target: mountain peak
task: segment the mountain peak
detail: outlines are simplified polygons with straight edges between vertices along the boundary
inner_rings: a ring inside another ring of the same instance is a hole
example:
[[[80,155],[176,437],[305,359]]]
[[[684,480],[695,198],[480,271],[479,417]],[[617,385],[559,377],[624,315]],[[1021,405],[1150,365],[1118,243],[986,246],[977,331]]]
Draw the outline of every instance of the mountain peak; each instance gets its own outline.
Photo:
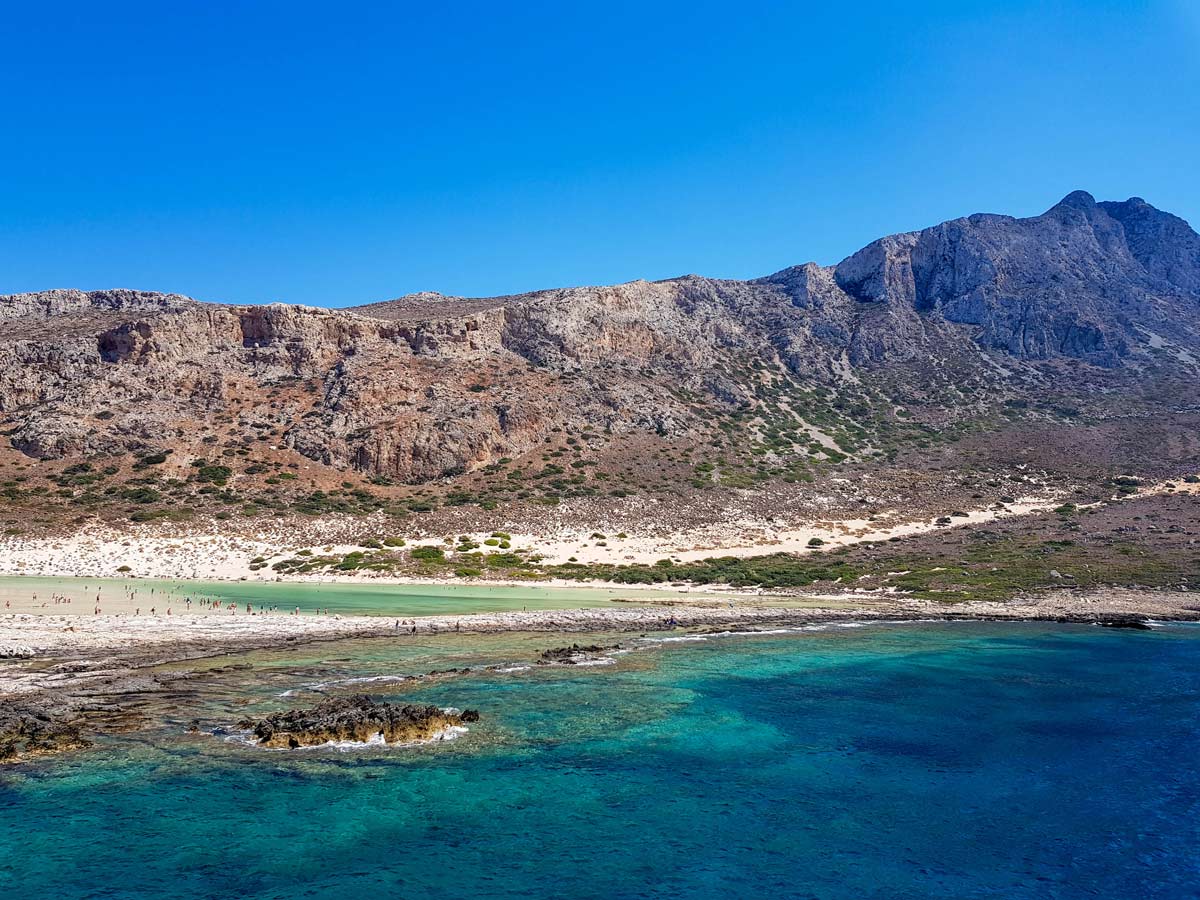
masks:
[[[1083,190],[1078,190],[1070,192],[1050,210],[1063,209],[1090,210],[1096,208],[1097,202],[1092,194]]]

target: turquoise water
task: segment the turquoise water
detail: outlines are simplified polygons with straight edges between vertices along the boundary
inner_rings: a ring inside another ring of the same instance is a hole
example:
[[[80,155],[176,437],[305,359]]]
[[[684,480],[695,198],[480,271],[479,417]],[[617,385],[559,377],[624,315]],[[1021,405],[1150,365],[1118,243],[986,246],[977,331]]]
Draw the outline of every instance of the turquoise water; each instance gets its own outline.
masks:
[[[138,606],[144,611],[156,602],[160,608],[170,601],[179,606],[184,598],[217,598],[257,607],[275,605],[286,611],[298,606],[304,613],[326,608],[332,613],[367,615],[447,615],[520,610],[556,610],[609,605],[613,598],[652,599],[658,597],[679,597],[679,593],[621,588],[567,588],[527,585],[504,587],[477,585],[310,583],[172,581],[168,580],[29,577],[0,577],[0,601],[9,600],[11,612],[63,612],[54,606],[41,607],[53,593],[71,596],[77,605],[71,611],[89,611],[97,594],[103,598],[105,612],[126,613]],[[126,600],[126,590],[136,590],[135,599]]]
[[[966,623],[891,626],[667,643],[624,637],[627,652],[605,667],[479,672],[411,687],[373,681],[377,695],[480,709],[484,719],[459,741],[409,750],[269,752],[210,736],[183,735],[181,723],[198,714],[208,726],[350,686],[346,679],[427,671],[441,663],[518,667],[555,638],[512,635],[422,642],[364,641],[243,657],[254,668],[205,679],[171,702],[162,729],[111,739],[99,750],[0,773],[0,890],[4,895],[67,898],[645,897],[990,898],[1174,898],[1200,895],[1200,628],[1180,626],[1133,633],[1089,627]]]

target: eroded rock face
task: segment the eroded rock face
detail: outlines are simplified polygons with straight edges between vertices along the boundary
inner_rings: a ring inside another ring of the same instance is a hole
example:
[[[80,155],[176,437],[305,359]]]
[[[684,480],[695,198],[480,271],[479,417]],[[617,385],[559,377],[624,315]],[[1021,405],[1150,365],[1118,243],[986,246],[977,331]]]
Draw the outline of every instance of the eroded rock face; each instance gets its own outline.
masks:
[[[470,471],[539,448],[555,429],[668,437],[702,430],[713,409],[729,412],[748,406],[761,386],[755,371],[774,371],[803,384],[833,386],[900,365],[961,384],[1026,364],[1067,359],[1112,368],[1167,352],[1182,360],[1200,358],[1200,238],[1186,223],[1137,199],[1105,204],[1077,191],[1039,217],[976,215],[876,241],[832,268],[808,263],[751,282],[691,277],[477,299],[420,294],[345,311],[284,305],[228,306],[139,291],[56,291],[0,297],[0,407],[12,445],[33,458],[59,458],[135,451],[208,435],[210,443],[266,441],[326,465],[399,481],[422,482]]]
[[[244,721],[237,727],[251,731],[256,741],[263,747],[292,749],[335,742],[370,743],[380,739],[389,744],[432,740],[444,735],[447,729],[478,721],[480,715],[476,711],[447,712],[435,706],[400,705],[377,702],[364,694],[349,697],[328,699],[311,708],[272,714],[259,721]]]
[[[837,284],[859,301],[890,304],[977,328],[976,341],[984,347],[1028,359],[1071,357],[1110,367],[1119,364],[1144,337],[1140,330],[1173,335],[1193,346],[1198,333],[1197,308],[1200,283],[1200,238],[1186,223],[1135,198],[1123,203],[1097,203],[1089,194],[1077,190],[1041,216],[1024,219],[983,214],[955,220],[918,232],[880,239],[839,264],[834,271]]]

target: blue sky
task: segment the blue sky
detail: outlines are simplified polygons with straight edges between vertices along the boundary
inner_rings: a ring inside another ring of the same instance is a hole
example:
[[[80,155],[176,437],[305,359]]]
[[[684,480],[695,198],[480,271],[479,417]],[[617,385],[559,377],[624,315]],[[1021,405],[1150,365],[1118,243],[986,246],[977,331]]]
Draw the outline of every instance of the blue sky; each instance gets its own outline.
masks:
[[[805,261],[835,262],[875,237],[978,211],[1036,214],[1076,187],[1110,200],[1139,195],[1200,225],[1200,2],[950,2],[827,4],[735,2],[364,4],[263,3],[66,3],[0,6],[0,293],[60,287],[139,287],[229,302],[288,301],[337,307],[423,290],[478,296],[555,286],[698,274],[749,278]]]

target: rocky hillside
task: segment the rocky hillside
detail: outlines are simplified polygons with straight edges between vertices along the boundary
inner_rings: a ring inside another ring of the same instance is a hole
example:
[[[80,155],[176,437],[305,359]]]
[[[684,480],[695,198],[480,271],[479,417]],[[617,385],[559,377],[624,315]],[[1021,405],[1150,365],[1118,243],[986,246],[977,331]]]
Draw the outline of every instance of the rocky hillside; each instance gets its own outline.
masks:
[[[686,276],[665,281],[553,290],[483,300],[424,293],[342,311],[285,305],[229,306],[140,291],[54,291],[0,297],[0,425],[15,459],[71,462],[59,485],[71,503],[94,491],[98,469],[173,477],[219,493],[244,476],[262,475],[274,487],[308,471],[306,485],[400,485],[488,476],[490,499],[614,491],[636,461],[663,457],[688,484],[744,487],[768,478],[808,479],[830,464],[894,460],[907,446],[924,446],[958,423],[985,423],[1031,405],[1103,416],[1097,397],[1134,395],[1149,382],[1171,387],[1145,400],[1167,409],[1194,384],[1200,360],[1200,238],[1185,222],[1138,199],[1108,204],[1076,191],[1041,216],[1023,219],[985,213],[878,240],[831,268],[810,263],[747,282]],[[538,467],[555,489],[529,489]]]

